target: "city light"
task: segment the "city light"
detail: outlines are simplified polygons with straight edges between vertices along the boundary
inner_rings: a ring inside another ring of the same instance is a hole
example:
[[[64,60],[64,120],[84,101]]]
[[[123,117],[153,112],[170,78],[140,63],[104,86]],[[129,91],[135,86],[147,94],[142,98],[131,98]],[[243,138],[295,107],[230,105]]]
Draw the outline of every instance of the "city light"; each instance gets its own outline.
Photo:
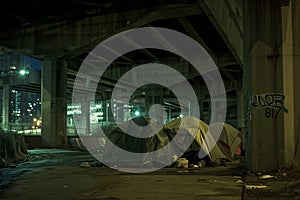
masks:
[[[19,74],[23,76],[30,73],[28,72],[30,71],[23,69],[19,71]]]
[[[139,111],[135,111],[135,115],[138,116],[140,115],[140,112]]]

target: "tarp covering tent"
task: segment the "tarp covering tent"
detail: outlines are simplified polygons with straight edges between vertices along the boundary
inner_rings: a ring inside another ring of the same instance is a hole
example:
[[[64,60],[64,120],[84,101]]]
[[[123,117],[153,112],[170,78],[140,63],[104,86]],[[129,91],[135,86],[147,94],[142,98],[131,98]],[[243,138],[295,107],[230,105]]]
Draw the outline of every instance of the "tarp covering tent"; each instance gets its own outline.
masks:
[[[130,120],[121,124],[109,134],[107,134],[109,141],[106,142],[104,149],[104,161],[107,163],[114,163],[117,165],[132,167],[138,165],[145,165],[148,163],[153,163],[153,161],[157,161],[161,160],[167,162],[174,154],[173,150],[168,146],[169,138],[160,130],[164,127],[160,122],[152,120],[148,117],[141,116]],[[134,128],[133,129],[134,125],[138,125],[138,128]],[[128,134],[134,132],[135,136]],[[133,153],[124,154],[125,151]],[[147,153],[152,152],[151,156]],[[140,154],[133,154],[138,153]]]
[[[241,135],[240,131],[236,129],[230,125],[226,123],[214,123],[209,125],[209,130],[216,139],[216,130],[222,128],[222,131],[218,139],[218,145],[222,151],[226,156],[227,159],[232,160],[234,159],[235,155],[239,155],[240,154],[241,142]]]
[[[222,151],[216,143],[215,137],[214,139],[208,129],[208,125],[204,122],[196,118],[189,116],[187,116],[182,118],[178,118],[165,125],[163,131],[172,139],[181,129],[181,134],[186,134],[182,137],[179,137],[183,140],[177,140],[175,143],[177,148],[180,148],[190,141],[191,144],[190,148],[186,151],[195,151],[199,152],[200,150],[200,155],[204,156],[208,156],[211,162],[219,164],[221,160],[226,158]],[[186,135],[191,135],[195,140],[191,143],[190,140],[190,137],[186,137]]]
[[[155,134],[160,131],[163,127],[156,121],[152,120],[148,117],[141,116],[128,121],[121,124],[116,128],[108,136],[109,140],[119,147],[123,149],[131,152],[142,153],[153,151],[162,147],[168,143],[168,139],[162,132]],[[155,137],[148,137],[146,138],[141,135],[147,135],[145,134],[151,135],[155,135]],[[127,134],[134,131],[136,136],[137,137]],[[140,128],[134,129],[134,124],[140,126]],[[147,128],[143,128],[151,123],[152,121],[151,127]],[[149,133],[145,133],[146,130]]]
[[[193,152],[202,155],[202,157],[208,157],[211,163],[220,164],[223,159],[232,160],[234,154],[224,150],[224,146],[223,143],[229,146],[229,149],[235,149],[236,145],[238,145],[240,141],[235,137],[237,133],[235,132],[234,128],[226,124],[222,130],[219,140],[210,132],[209,127],[206,123],[196,118],[188,116],[182,118],[178,118],[170,122],[164,126],[159,122],[152,120],[148,117],[141,116],[133,119],[121,124],[108,135],[109,142],[106,142],[104,149],[104,161],[118,165],[129,167],[145,165],[150,163],[151,165],[155,162],[159,162],[162,164],[171,163],[172,159],[180,157],[186,152]],[[218,125],[214,125],[210,128],[213,130]],[[139,128],[132,128],[137,124]],[[123,152],[132,152],[128,154]],[[135,133],[134,137],[131,133]],[[148,126],[148,128],[142,128]],[[138,155],[134,153],[139,153]]]

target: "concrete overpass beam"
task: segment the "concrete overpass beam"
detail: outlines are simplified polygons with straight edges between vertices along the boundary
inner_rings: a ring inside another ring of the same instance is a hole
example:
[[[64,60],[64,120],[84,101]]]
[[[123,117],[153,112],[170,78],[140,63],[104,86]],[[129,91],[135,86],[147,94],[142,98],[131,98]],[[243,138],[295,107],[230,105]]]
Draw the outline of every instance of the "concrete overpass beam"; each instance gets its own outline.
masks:
[[[243,42],[243,38],[242,21],[243,17],[241,1],[235,0],[228,1],[228,0],[221,1],[217,0],[197,0],[203,9],[205,13],[209,18],[232,53],[237,61],[242,65],[243,63],[243,48],[242,44]]]

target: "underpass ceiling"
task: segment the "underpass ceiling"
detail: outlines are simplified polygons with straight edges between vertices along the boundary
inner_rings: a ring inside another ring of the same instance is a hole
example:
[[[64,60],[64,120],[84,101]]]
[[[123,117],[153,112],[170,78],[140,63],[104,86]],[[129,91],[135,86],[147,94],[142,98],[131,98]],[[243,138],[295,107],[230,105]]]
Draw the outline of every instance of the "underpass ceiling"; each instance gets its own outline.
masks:
[[[25,28],[48,24],[50,25],[55,23],[66,22],[72,23],[78,20],[95,16],[124,11],[148,8],[155,8],[161,6],[184,4],[197,4],[198,1],[192,0],[186,0],[182,1],[176,0],[171,3],[168,1],[125,1],[115,0],[105,1],[89,0],[85,1],[81,0],[62,0],[58,2],[48,0],[40,1],[36,0],[22,1],[11,0],[7,2],[0,7],[0,20],[1,24],[0,31],[0,35],[12,31],[18,31],[22,32]],[[227,81],[241,80],[242,74],[242,70],[238,63],[230,52],[229,49],[209,19],[205,14],[201,13],[191,16],[169,17],[155,20],[145,24],[142,26],[155,26],[168,28],[179,31],[190,36],[201,44],[212,56],[220,70],[223,78]],[[169,54],[149,49],[140,51],[135,54],[120,58],[114,63],[120,67],[128,66],[130,67],[147,62],[161,62],[170,56]],[[91,48],[91,45],[88,49],[84,49],[78,54],[74,54],[67,58],[69,71],[68,74],[68,88],[72,89],[77,70]],[[114,87],[115,80],[108,79],[101,82],[102,86],[108,90]],[[195,82],[199,81],[199,75],[190,77],[191,82]],[[52,51],[50,45],[48,51]]]
[[[128,10],[133,10],[143,8],[150,8],[170,4],[170,2],[165,0],[141,1],[132,1],[110,0],[63,0],[57,1],[45,0],[41,1],[37,0],[22,1],[14,0],[4,2],[0,7],[0,15],[1,23],[0,32],[5,32],[31,26],[54,23],[64,21],[73,21],[91,16],[100,15]],[[178,0],[174,0],[171,4],[186,3],[194,2],[195,1],[187,0],[182,1]]]

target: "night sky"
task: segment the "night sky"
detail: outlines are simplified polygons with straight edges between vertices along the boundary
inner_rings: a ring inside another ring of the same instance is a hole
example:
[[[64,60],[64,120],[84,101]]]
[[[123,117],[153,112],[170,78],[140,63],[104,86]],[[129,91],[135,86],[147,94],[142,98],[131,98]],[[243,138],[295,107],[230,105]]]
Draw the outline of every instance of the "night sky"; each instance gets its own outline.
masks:
[[[24,64],[25,66],[31,64],[31,70],[36,70],[40,71],[42,66],[42,62],[41,61],[31,57],[24,55]]]

